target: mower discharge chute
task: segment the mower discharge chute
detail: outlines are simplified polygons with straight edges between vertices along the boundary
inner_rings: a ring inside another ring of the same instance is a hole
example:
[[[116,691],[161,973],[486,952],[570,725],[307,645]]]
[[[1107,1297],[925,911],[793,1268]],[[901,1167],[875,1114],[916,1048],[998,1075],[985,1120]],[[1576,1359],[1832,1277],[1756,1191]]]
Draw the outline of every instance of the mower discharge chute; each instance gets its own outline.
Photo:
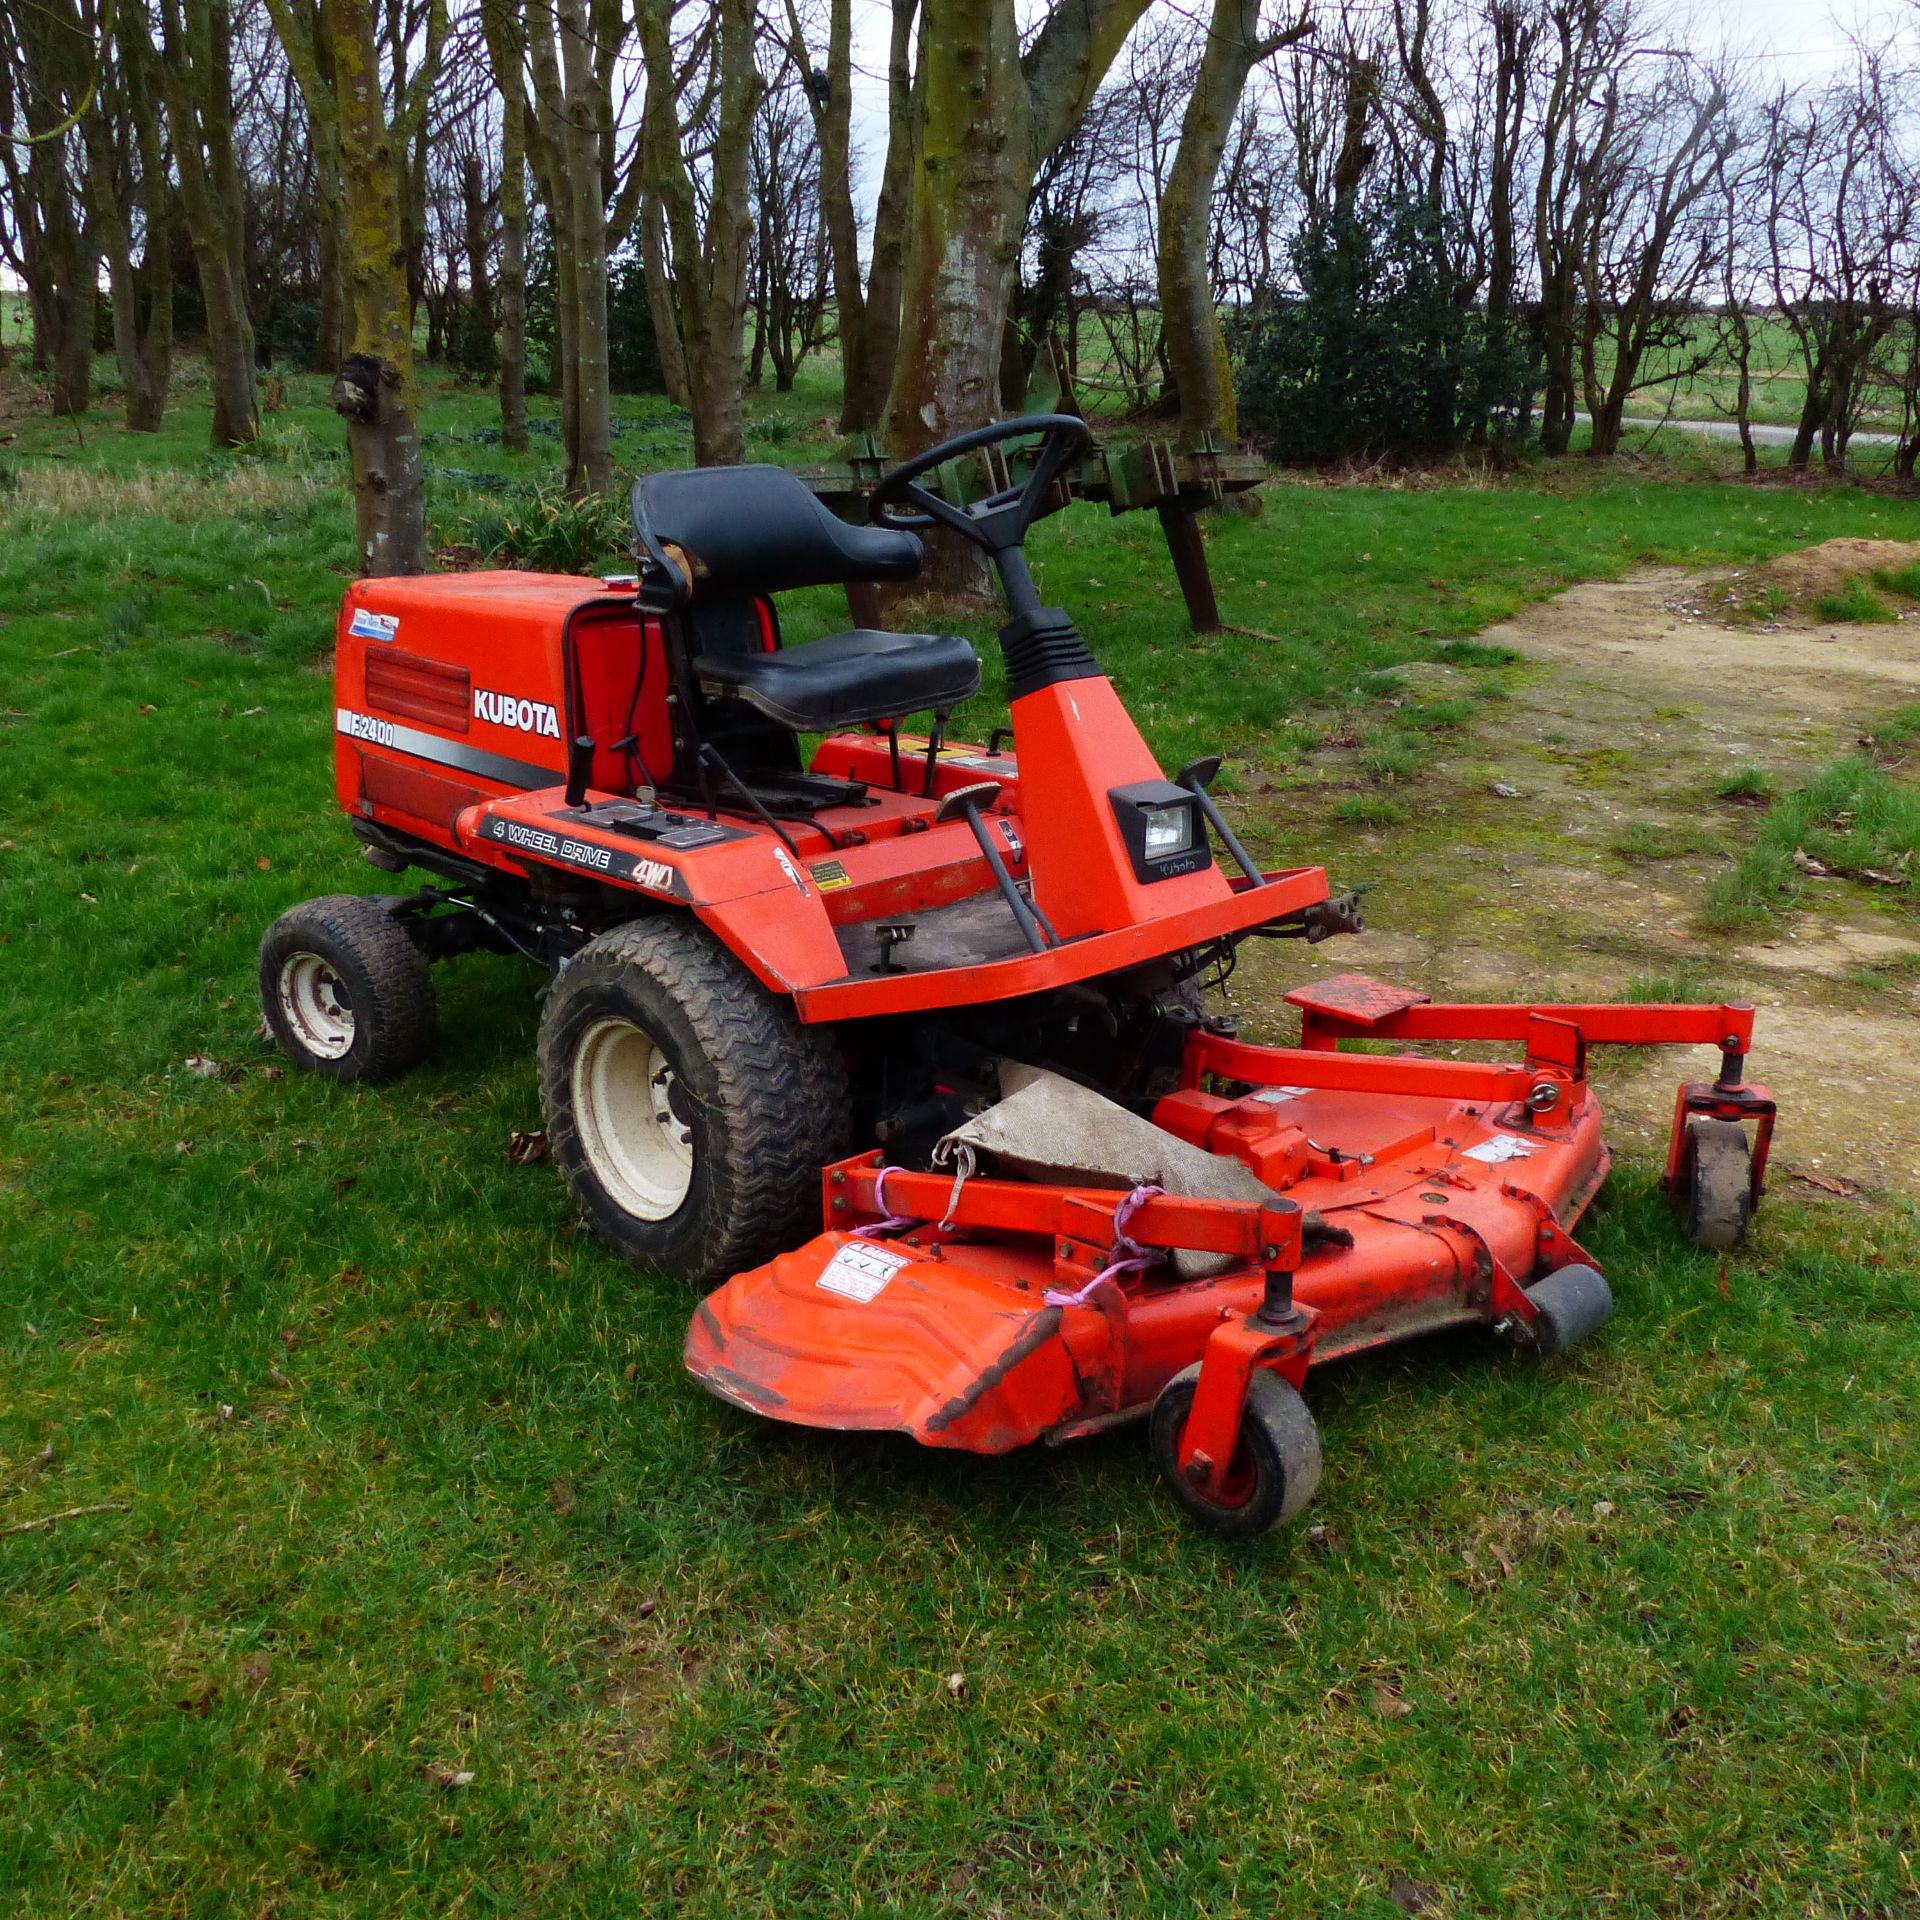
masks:
[[[1552,1352],[1606,1317],[1606,1284],[1568,1235],[1607,1168],[1585,1062],[1588,1043],[1719,1045],[1720,1079],[1680,1090],[1667,1178],[1703,1245],[1736,1241],[1758,1196],[1773,1108],[1742,1076],[1752,1017],[1747,1007],[1447,1007],[1351,977],[1302,992],[1299,1048],[1250,1047],[1200,1001],[1250,934],[1320,939],[1362,924],[1318,868],[1260,869],[1209,796],[1217,758],[1164,775],[1069,616],[1040,602],[1021,545],[1088,435],[1072,416],[1035,416],[960,435],[885,476],[872,529],[838,522],[790,475],[769,466],[654,474],[635,484],[636,577],[603,581],[504,572],[359,582],[337,629],[335,759],[338,794],[375,867],[425,870],[436,883],[397,897],[333,896],[296,907],[267,931],[259,971],[268,1025],[296,1063],[340,1080],[388,1078],[423,1057],[434,1031],[430,962],[476,948],[524,954],[552,974],[539,1029],[541,1094],[553,1156],[588,1222],[629,1259],[721,1285],[694,1317],[687,1362],[716,1394],[765,1414],[819,1426],[898,1429],[931,1444],[997,1451],[1150,1413],[1155,1453],[1181,1501],[1227,1531],[1255,1532],[1298,1509],[1318,1473],[1318,1441],[1297,1389],[1314,1361],[1474,1318]],[[950,742],[948,716],[979,688],[980,662],[964,637],[862,628],[783,645],[775,597],[806,586],[905,583],[920,570],[919,528],[937,523],[990,555],[1011,611],[1002,629],[1012,745]],[[1341,1039],[1513,1042],[1523,1059],[1505,1066],[1340,1053]],[[933,469],[965,456],[986,467],[986,493],[966,504],[926,484]]]

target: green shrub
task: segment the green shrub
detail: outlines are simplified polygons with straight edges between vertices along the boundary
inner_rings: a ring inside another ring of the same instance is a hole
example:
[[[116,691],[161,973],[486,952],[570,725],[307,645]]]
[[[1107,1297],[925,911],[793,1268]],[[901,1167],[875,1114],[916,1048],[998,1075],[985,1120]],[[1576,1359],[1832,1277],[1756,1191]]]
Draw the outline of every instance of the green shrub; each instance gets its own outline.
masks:
[[[518,500],[477,514],[466,524],[466,541],[489,559],[525,570],[560,573],[591,573],[621,564],[628,551],[631,537],[625,502],[620,497],[595,495],[575,498],[556,485],[539,485]]]
[[[1634,861],[1661,861],[1712,849],[1714,843],[1711,837],[1692,827],[1660,822],[1638,821],[1630,823],[1610,839],[1610,849],[1623,859]]]
[[[1840,623],[1875,623],[1891,621],[1894,617],[1893,611],[1860,576],[1850,576],[1843,589],[1818,596],[1814,602],[1814,612],[1819,619]]]
[[[1771,800],[1774,788],[1773,776],[1765,769],[1751,764],[1736,770],[1722,779],[1715,788],[1718,798],[1746,802],[1765,802]]]
[[[1385,828],[1403,823],[1408,816],[1406,807],[1393,798],[1377,793],[1361,793],[1344,798],[1334,809],[1334,818],[1345,823],[1374,828]]]
[[[1237,384],[1241,421],[1282,464],[1321,464],[1342,458],[1383,455],[1425,457],[1457,451],[1476,427],[1510,437],[1537,383],[1530,352],[1513,328],[1490,329],[1484,315],[1456,296],[1446,229],[1424,202],[1389,196],[1308,224],[1289,249],[1299,291],[1270,307],[1245,342]]]
[[[1768,911],[1799,903],[1809,880],[1825,875],[1859,877],[1898,900],[1911,901],[1920,885],[1920,793],[1875,768],[1865,756],[1856,754],[1829,764],[1805,786],[1781,798],[1769,812],[1753,844],[1709,896],[1708,921],[1727,928],[1752,923]]]

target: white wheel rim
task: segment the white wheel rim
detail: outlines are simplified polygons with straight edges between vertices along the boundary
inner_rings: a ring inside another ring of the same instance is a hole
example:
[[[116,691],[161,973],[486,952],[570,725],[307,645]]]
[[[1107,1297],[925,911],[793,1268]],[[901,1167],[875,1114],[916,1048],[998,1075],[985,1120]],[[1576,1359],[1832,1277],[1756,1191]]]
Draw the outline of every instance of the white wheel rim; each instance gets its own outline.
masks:
[[[609,1015],[589,1027],[576,1048],[572,1066],[572,1099],[577,1129],[588,1164],[603,1189],[626,1212],[644,1221],[664,1221],[682,1206],[692,1185],[694,1144],[686,1096],[667,1057],[651,1036],[628,1020]]]
[[[278,979],[278,1000],[284,1020],[299,1044],[314,1056],[331,1060],[345,1056],[352,1046],[358,1029],[350,995],[338,971],[323,957],[313,952],[297,952],[284,959]]]

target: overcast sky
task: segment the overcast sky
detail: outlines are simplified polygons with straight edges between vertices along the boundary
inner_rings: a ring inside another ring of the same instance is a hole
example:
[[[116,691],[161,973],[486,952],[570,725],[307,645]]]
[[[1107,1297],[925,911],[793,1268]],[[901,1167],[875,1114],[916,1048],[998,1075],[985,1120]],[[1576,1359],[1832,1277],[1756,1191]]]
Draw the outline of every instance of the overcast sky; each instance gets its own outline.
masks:
[[[1753,57],[1773,80],[1790,82],[1818,78],[1846,58],[1848,28],[1873,36],[1899,28],[1910,40],[1920,35],[1920,5],[1889,5],[1886,0],[1667,0],[1675,17],[1693,20],[1702,49],[1726,48]],[[855,40],[854,131],[862,162],[856,197],[870,218],[886,147],[886,68],[891,10],[889,0],[851,0]],[[1032,10],[1036,0],[1015,0],[1023,17]],[[1268,13],[1277,15],[1286,0],[1268,0]],[[1193,11],[1206,0],[1182,0]]]

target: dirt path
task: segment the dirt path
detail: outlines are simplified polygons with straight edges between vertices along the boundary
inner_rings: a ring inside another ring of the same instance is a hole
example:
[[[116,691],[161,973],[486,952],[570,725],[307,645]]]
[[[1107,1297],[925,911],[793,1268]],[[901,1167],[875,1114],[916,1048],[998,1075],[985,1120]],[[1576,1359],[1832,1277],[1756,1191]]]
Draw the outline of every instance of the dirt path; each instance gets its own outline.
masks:
[[[1270,816],[1287,857],[1322,860],[1336,881],[1374,880],[1368,937],[1310,950],[1274,943],[1246,962],[1234,986],[1254,1028],[1271,1025],[1279,992],[1302,979],[1357,968],[1447,996],[1748,997],[1760,1009],[1751,1071],[1781,1098],[1780,1170],[1806,1193],[1833,1179],[1920,1196],[1920,920],[1845,880],[1816,885],[1820,904],[1745,938],[1717,938],[1698,925],[1707,890],[1752,831],[1752,812],[1716,796],[1727,773],[1753,764],[1796,786],[1890,709],[1920,699],[1920,619],[1877,626],[1727,626],[1703,615],[1703,581],[1673,570],[1644,570],[1621,581],[1581,585],[1483,635],[1525,656],[1506,700],[1487,699],[1485,674],[1437,665],[1405,671],[1409,694],[1476,697],[1480,714],[1406,791],[1407,821],[1373,829],[1341,826],[1333,809],[1362,785],[1352,753],[1324,755],[1310,787],[1276,798]],[[1610,1055],[1596,1069],[1618,1145],[1653,1153],[1664,1140],[1677,1079],[1711,1075],[1717,1055]]]

